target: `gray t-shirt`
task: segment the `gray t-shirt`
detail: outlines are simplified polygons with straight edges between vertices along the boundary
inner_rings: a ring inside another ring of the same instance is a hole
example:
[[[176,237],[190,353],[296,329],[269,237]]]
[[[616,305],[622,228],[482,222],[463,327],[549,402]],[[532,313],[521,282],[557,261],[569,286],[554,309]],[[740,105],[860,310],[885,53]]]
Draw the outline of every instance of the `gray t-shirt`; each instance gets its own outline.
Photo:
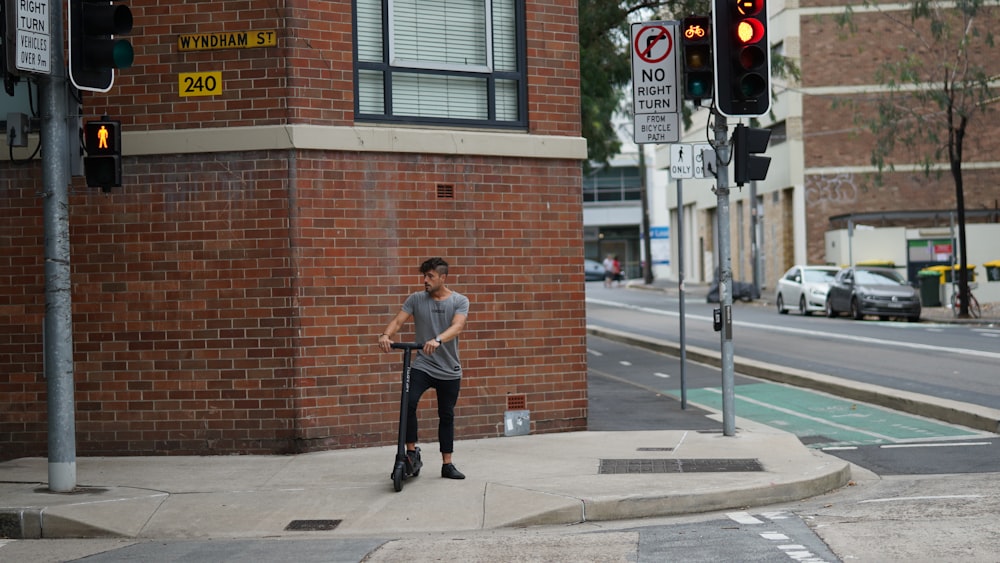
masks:
[[[436,337],[450,327],[455,314],[469,315],[469,299],[453,290],[449,297],[441,301],[435,301],[425,290],[410,294],[401,309],[413,317],[415,326],[415,342],[423,343]],[[442,343],[435,353],[429,356],[420,351],[412,364],[413,368],[422,370],[432,377],[447,380],[461,379],[463,373],[458,351],[458,337]]]

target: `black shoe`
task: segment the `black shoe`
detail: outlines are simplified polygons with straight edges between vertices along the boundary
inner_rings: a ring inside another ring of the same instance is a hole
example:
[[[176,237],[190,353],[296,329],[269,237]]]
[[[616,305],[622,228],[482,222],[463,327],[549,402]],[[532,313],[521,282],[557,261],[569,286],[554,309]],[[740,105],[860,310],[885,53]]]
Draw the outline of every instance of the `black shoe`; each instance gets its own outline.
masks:
[[[414,476],[418,475],[423,464],[422,463],[419,446],[414,450],[406,452],[407,460],[407,473]]]
[[[441,474],[443,478],[454,479],[465,479],[465,475],[460,472],[453,464],[449,463],[442,466]]]

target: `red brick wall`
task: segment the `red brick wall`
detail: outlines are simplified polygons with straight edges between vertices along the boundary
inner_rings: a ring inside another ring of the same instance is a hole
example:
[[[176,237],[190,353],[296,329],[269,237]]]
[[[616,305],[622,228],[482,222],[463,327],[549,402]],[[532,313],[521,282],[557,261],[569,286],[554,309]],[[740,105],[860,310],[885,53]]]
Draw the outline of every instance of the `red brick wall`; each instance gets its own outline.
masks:
[[[417,268],[425,258],[441,254],[453,264],[450,285],[473,301],[461,348],[467,376],[457,412],[459,439],[501,435],[507,394],[525,394],[535,432],[578,430],[587,424],[581,182],[579,161],[560,159],[307,151],[264,151],[132,156],[124,158],[124,187],[106,195],[74,181],[70,201],[77,451],[81,455],[264,453],[392,444],[397,438],[400,357],[376,350],[376,337],[410,292],[422,289]],[[85,96],[85,119],[106,113],[122,119],[125,131],[189,129],[299,123],[339,126],[353,125],[350,2],[291,1],[257,8],[244,2],[161,3],[134,0],[136,65],[118,76],[112,92]],[[45,306],[40,162],[22,166],[0,165],[0,459],[45,454],[47,437],[41,330]],[[528,1],[529,134],[579,136],[579,87],[574,2]],[[182,53],[177,50],[177,34],[277,29],[278,47]],[[224,93],[219,97],[179,98],[177,73],[223,69]],[[421,415],[424,441],[436,441],[434,400],[427,400]],[[438,186],[451,186],[454,198],[438,199]]]
[[[352,1],[346,0],[291,0],[257,5],[241,0],[217,0],[210,2],[154,2],[150,0],[129,1],[136,25],[130,38],[135,50],[135,66],[118,73],[114,88],[107,94],[87,94],[85,111],[90,117],[106,114],[120,117],[126,131],[271,125],[287,123],[349,125],[353,123]],[[579,96],[579,51],[577,29],[578,4],[571,0],[526,0],[527,91],[530,133],[579,136],[581,130]],[[178,48],[178,35],[246,31],[276,30],[277,47],[182,52]],[[221,70],[223,74],[223,94],[215,97],[179,97],[178,74]]]
[[[835,15],[806,15],[801,18],[801,51],[802,87],[809,88],[849,86],[864,87],[853,93],[821,94],[809,93],[803,97],[804,160],[807,171],[805,178],[805,201],[807,212],[807,260],[821,264],[825,256],[824,233],[831,228],[828,218],[842,214],[881,211],[953,209],[956,204],[954,183],[947,166],[947,128],[937,126],[941,140],[941,173],[928,176],[919,171],[908,171],[909,167],[932,153],[935,147],[925,145],[908,150],[901,140],[888,161],[900,169],[896,172],[886,171],[882,185],[876,185],[871,174],[846,170],[821,174],[808,172],[809,168],[869,168],[875,139],[864,124],[865,118],[872,112],[880,87],[876,73],[882,64],[915,53],[926,61],[935,61],[920,43],[919,36],[928,37],[926,22],[919,22],[916,34],[891,23],[885,15],[856,11],[853,16],[856,27],[852,33],[837,24]],[[969,164],[994,162],[1000,148],[1000,131],[993,109],[987,106],[987,112],[971,115],[964,145],[963,161],[966,165],[963,174],[966,209],[993,208],[996,204],[998,171],[974,167]],[[972,39],[971,59],[991,76],[1000,72],[1000,61],[984,43],[984,35]],[[996,9],[983,9],[975,21],[981,30],[996,29]],[[926,63],[927,79],[939,79],[930,64]],[[817,1],[809,5],[840,5],[844,2]],[[910,16],[904,12],[893,12],[908,22]]]
[[[529,159],[476,159],[414,155],[303,153],[290,162],[277,152],[195,158],[162,158],[130,163],[130,189],[116,194],[79,193],[72,197],[72,258],[78,452],[88,455],[284,452],[393,443],[396,434],[399,388],[399,356],[378,353],[376,337],[410,292],[422,289],[417,268],[424,258],[439,254],[453,263],[450,286],[473,300],[469,324],[461,342],[467,377],[458,413],[458,438],[500,435],[507,393],[525,394],[537,432],[583,429],[586,417],[585,318],[580,260],[582,248],[578,165],[572,161],[542,164]],[[0,382],[0,433],[12,438],[5,455],[41,455],[45,448],[45,383],[41,375],[40,326],[44,313],[41,215],[29,190],[7,189],[2,233],[12,244],[3,246],[0,261],[4,293],[0,298],[0,363],[8,376]],[[424,412],[425,439],[436,440],[430,400]],[[454,199],[438,199],[437,185],[453,186]]]

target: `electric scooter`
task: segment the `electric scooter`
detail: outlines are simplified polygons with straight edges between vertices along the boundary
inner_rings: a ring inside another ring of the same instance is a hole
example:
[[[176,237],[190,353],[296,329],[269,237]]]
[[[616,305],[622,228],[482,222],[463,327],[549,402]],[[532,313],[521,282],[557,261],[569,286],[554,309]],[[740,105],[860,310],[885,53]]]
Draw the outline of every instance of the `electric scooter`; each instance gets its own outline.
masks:
[[[410,460],[406,454],[406,430],[408,399],[410,384],[411,354],[412,350],[418,350],[422,348],[422,344],[410,343],[392,343],[390,348],[403,350],[402,390],[401,394],[398,445],[393,469],[391,475],[395,492],[402,491],[403,481],[410,476],[417,477],[421,469],[414,470]]]

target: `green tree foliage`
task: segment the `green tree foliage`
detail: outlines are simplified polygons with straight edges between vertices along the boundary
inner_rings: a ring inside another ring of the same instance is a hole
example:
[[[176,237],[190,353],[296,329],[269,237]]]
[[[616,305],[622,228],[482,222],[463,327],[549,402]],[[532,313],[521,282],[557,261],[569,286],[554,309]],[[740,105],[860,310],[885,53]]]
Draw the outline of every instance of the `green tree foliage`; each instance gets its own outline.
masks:
[[[876,183],[882,183],[884,169],[894,170],[893,161],[903,158],[916,159],[927,175],[933,174],[938,165],[946,163],[955,186],[961,264],[966,264],[965,206],[962,169],[964,145],[971,124],[976,123],[975,116],[990,112],[997,95],[993,79],[986,70],[995,58],[994,39],[990,26],[997,22],[999,0],[912,0],[901,10],[888,5],[865,0],[863,14],[849,7],[837,22],[845,29],[856,32],[859,18],[876,17],[903,31],[904,36],[913,38],[913,43],[901,46],[897,55],[881,65],[874,78],[884,89],[873,97],[873,111],[857,112],[859,124],[874,133],[875,141],[871,154],[871,163],[877,168]],[[960,295],[968,295],[967,269],[961,268],[959,272]],[[968,316],[968,299],[963,299],[960,316]]]

